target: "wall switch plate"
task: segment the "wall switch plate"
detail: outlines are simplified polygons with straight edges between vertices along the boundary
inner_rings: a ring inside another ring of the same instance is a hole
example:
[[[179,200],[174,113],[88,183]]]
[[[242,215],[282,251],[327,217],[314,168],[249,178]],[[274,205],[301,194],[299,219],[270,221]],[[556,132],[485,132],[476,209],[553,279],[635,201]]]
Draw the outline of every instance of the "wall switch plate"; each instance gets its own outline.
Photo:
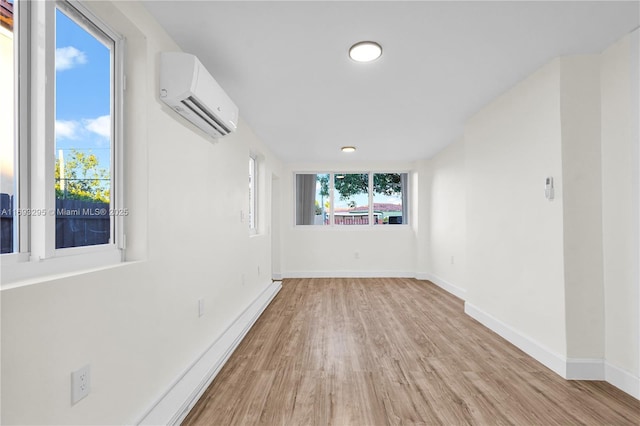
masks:
[[[88,364],[77,370],[71,373],[71,401],[72,405],[76,403],[88,395],[90,391],[90,367]]]

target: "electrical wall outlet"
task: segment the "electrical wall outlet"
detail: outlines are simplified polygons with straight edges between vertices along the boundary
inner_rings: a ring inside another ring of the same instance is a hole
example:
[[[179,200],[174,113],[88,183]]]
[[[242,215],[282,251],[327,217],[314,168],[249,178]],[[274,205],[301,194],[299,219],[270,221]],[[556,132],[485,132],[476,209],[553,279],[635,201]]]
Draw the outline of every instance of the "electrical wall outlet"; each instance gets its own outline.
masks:
[[[71,401],[72,405],[76,403],[88,395],[90,391],[90,367],[88,364],[77,370],[71,373]]]

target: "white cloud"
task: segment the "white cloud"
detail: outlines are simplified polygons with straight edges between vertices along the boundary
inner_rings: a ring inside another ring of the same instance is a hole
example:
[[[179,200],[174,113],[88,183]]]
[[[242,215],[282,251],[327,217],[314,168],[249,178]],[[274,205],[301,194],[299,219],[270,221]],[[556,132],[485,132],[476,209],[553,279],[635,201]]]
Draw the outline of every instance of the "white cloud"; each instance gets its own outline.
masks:
[[[106,138],[110,138],[111,134],[111,122],[110,115],[106,115],[91,119],[85,119],[84,124],[86,129],[101,136]]]
[[[56,48],[55,67],[56,71],[62,71],[67,70],[86,63],[87,59],[85,53],[72,46]]]
[[[55,125],[55,134],[57,139],[78,140],[78,139],[91,140],[89,132],[97,135],[103,138],[109,139],[111,134],[111,124],[110,115],[105,115],[92,119],[70,120],[56,120]]]
[[[78,139],[78,132],[81,130],[78,122],[70,120],[56,120],[55,125],[55,132],[56,138],[63,139]]]

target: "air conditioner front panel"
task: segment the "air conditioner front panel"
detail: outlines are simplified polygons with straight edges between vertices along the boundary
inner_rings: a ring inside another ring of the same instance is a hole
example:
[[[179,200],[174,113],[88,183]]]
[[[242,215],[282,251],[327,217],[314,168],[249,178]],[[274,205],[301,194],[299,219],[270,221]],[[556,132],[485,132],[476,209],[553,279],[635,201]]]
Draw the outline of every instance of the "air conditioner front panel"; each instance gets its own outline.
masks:
[[[237,127],[238,112],[237,108],[222,88],[218,85],[210,74],[199,73],[197,80],[195,82],[194,93],[198,95],[194,97],[209,109],[218,119],[224,123],[230,123],[226,125],[233,128],[231,131],[235,131]]]

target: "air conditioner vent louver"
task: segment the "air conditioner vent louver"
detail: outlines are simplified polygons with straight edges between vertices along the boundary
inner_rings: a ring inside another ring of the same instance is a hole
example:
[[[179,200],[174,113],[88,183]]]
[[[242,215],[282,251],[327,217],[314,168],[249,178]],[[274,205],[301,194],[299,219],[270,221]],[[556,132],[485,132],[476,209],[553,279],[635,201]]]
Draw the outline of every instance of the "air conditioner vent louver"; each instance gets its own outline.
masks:
[[[238,117],[238,111],[237,107],[194,55],[180,52],[165,52],[160,55],[160,99],[179,114],[208,134],[215,138],[224,136],[235,131],[237,127]]]
[[[181,102],[194,113],[214,127],[215,127],[218,132],[224,135],[231,133],[231,130],[218,120],[213,114],[205,109],[197,100],[192,97],[189,97]]]

